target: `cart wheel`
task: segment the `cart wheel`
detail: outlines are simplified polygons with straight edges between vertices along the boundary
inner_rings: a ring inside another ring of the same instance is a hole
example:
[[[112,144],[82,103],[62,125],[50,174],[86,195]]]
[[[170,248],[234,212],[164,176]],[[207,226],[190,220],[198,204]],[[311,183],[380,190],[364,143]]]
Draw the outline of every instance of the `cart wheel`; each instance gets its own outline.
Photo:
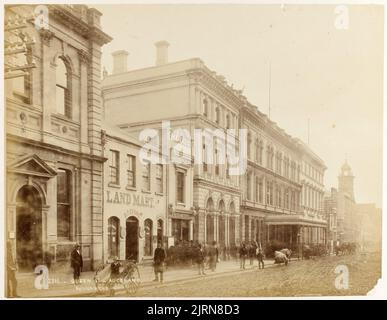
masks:
[[[137,283],[132,279],[127,282],[126,282],[124,286],[126,291],[128,295],[134,296],[137,292],[139,287],[139,284]]]
[[[97,294],[106,294],[108,290],[107,289],[106,283],[101,281],[95,280],[95,284],[97,292]]]

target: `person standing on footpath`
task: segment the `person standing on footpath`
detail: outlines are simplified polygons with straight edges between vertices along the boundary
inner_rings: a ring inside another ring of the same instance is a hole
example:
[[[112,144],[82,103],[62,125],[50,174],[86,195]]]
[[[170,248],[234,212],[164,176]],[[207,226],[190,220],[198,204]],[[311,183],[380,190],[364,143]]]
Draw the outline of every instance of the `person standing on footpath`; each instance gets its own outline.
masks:
[[[210,246],[209,259],[209,266],[212,272],[213,270],[213,273],[216,269],[216,267],[218,260],[219,256],[219,252],[218,250],[216,241],[213,241],[212,244],[211,248]]]
[[[253,266],[254,264],[254,260],[256,257],[256,252],[257,246],[255,242],[256,241],[252,241],[250,245],[249,250],[250,265]]]
[[[75,244],[74,248],[71,253],[71,267],[73,268],[73,272],[74,284],[79,284],[80,282],[80,273],[82,272],[83,264],[83,260],[80,249],[81,248],[79,244]]]
[[[258,248],[257,246],[256,252],[257,256],[258,264],[259,269],[261,269],[261,265],[263,270],[264,268],[264,256],[263,251],[261,246],[260,244]]]
[[[204,273],[205,265],[205,260],[206,256],[205,251],[202,245],[200,243],[197,248],[196,259],[196,263],[197,261],[198,267],[199,275],[206,275],[205,271]]]
[[[245,269],[245,264],[248,253],[248,251],[244,242],[243,242],[241,246],[239,251],[240,261],[240,269]]]
[[[16,280],[17,265],[16,260],[14,255],[11,241],[8,240],[7,243],[7,262],[6,260],[7,266],[7,291],[8,297],[13,298],[19,297],[17,294],[17,278]]]
[[[157,244],[157,248],[155,249],[154,256],[154,267],[155,279],[152,281],[158,282],[159,280],[162,284],[163,282],[164,264],[166,257],[166,253],[162,246],[160,242]],[[159,277],[160,274],[160,279]]]

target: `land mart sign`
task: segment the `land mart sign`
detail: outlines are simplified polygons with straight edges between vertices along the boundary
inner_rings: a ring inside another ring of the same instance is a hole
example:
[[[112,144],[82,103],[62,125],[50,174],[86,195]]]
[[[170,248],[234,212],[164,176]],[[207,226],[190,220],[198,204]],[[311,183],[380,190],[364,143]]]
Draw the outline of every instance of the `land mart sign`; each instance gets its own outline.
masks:
[[[118,204],[128,205],[141,207],[152,208],[154,207],[154,198],[152,197],[134,193],[129,193],[107,190],[106,191],[106,201],[107,203]]]

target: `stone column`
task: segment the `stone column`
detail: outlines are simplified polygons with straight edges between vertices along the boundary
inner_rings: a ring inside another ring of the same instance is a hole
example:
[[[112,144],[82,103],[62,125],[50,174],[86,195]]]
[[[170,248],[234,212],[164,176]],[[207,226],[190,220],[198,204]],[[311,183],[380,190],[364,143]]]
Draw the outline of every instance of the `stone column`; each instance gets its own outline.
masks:
[[[50,59],[49,53],[50,49],[51,41],[54,36],[54,32],[44,29],[40,29],[41,45],[41,53],[42,57],[41,62],[41,77],[42,87],[45,90],[41,90],[41,100],[43,113],[42,116],[42,120],[43,142],[52,142],[51,133],[51,113],[55,111],[55,102],[55,94],[48,94],[54,92],[55,92],[55,71],[56,65]]]
[[[45,256],[45,252],[47,252],[49,248],[48,247],[48,236],[47,227],[48,229],[47,221],[49,209],[50,207],[46,205],[43,205],[42,208],[42,243],[43,253],[43,257]]]

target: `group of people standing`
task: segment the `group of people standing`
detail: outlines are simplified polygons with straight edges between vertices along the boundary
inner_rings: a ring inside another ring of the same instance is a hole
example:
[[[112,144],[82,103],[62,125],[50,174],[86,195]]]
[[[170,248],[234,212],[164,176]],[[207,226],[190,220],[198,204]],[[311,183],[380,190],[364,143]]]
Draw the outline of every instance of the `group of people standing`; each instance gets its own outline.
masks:
[[[212,241],[211,245],[204,246],[203,244],[197,243],[194,248],[193,252],[194,252],[193,262],[196,262],[198,269],[198,275],[205,275],[206,264],[212,272],[214,272],[219,261],[219,250],[216,241]],[[242,243],[239,249],[240,267],[242,270],[246,269],[246,260],[250,258],[250,265],[254,264],[255,259],[257,259],[259,269],[264,269],[264,251],[261,245],[254,241],[248,244]],[[159,282],[163,282],[163,275],[165,268],[165,263],[167,255],[166,252],[159,242],[154,254],[154,269],[155,277],[154,281]]]
[[[194,260],[198,267],[198,271],[199,275],[205,275],[205,267],[207,262],[211,271],[215,271],[217,263],[219,259],[219,251],[215,240],[211,245],[206,247],[199,243],[195,246],[194,251]],[[154,281],[163,283],[163,276],[165,268],[165,263],[167,255],[165,250],[162,247],[159,242],[156,249],[155,249],[153,262],[155,277]]]

